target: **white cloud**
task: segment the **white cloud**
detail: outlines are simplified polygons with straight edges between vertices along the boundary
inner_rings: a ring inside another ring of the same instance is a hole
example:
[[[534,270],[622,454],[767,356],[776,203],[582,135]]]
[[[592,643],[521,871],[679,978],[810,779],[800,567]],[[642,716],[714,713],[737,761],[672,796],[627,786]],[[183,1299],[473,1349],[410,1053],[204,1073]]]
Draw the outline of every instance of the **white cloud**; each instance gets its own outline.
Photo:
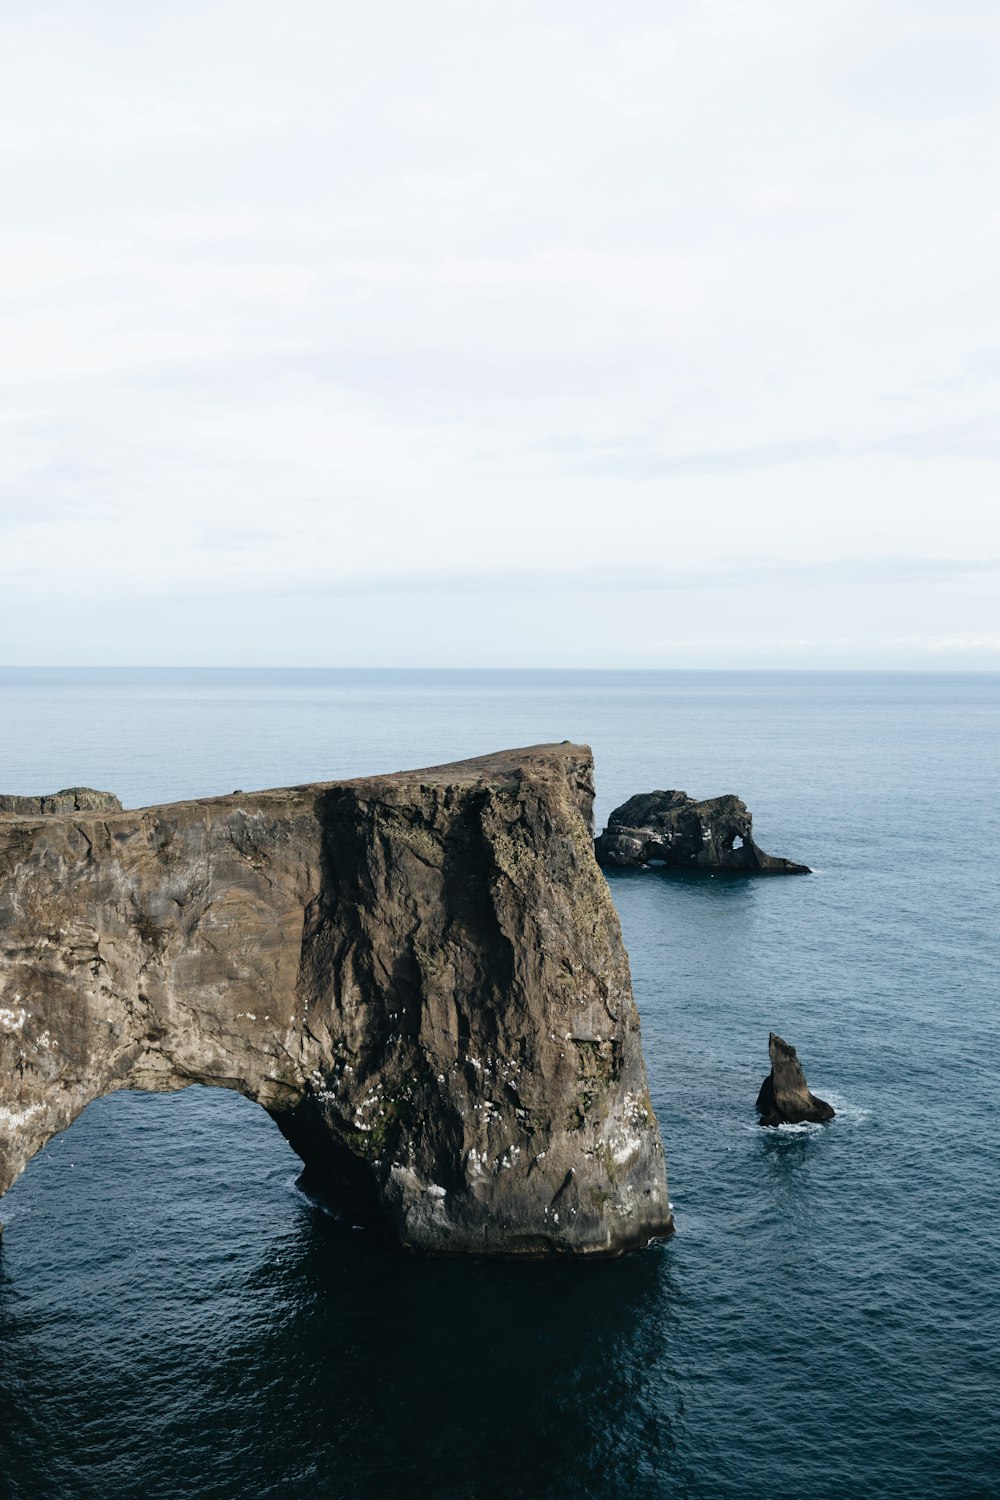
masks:
[[[1000,218],[993,207],[1000,104],[979,85],[1000,54],[1000,15],[989,5],[847,0],[599,4],[565,0],[344,4],[98,4],[87,9],[43,0],[0,25],[0,404],[0,659],[311,661],[590,661],[682,665],[687,657],[943,660],[993,649],[998,615],[973,566],[1000,555],[997,491]],[[373,602],[363,631],[350,618],[359,597]],[[704,627],[683,620],[696,591]]]

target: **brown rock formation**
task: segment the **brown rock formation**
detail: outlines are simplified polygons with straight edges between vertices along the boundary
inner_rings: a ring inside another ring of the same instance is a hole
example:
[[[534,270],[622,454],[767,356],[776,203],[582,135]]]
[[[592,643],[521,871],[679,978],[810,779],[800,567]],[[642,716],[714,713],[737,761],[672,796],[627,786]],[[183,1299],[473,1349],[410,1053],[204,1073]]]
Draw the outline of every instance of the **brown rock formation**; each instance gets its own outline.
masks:
[[[515,751],[429,770],[126,811],[0,817],[0,1192],[5,1190],[44,1143],[98,1096],[122,1088],[169,1090],[200,1082],[235,1089],[267,1108],[318,1184],[378,1217],[406,1246],[443,1253],[614,1255],[670,1231],[663,1151],[650,1102],[627,961],[613,904],[592,854],[592,761],[587,748],[566,744]]]

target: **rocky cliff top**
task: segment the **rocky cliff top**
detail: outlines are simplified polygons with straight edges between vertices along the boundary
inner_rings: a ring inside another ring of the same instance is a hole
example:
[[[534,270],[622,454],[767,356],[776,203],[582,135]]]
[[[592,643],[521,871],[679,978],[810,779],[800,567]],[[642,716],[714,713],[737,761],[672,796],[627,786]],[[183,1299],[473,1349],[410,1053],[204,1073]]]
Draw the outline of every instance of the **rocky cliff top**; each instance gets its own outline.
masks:
[[[38,796],[27,796],[0,794],[0,815],[25,816],[63,814],[78,811],[122,811],[122,805],[116,794],[82,787],[74,787],[50,794]]]

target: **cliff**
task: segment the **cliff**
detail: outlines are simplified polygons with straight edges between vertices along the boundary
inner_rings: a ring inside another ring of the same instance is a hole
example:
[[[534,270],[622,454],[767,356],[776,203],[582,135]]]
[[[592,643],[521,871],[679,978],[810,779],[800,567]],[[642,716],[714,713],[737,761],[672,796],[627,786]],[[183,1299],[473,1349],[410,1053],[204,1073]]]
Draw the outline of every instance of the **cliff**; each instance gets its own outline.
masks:
[[[301,1158],[313,1182],[387,1226],[404,1245],[427,1251],[511,1255],[615,1255],[671,1230],[662,1146],[650,1102],[628,967],[615,911],[592,849],[592,761],[587,748],[562,743],[413,772],[123,811],[0,817],[0,1193],[7,1189],[35,1153],[95,1098],[121,1088],[173,1090],[195,1082],[233,1088],[266,1108]]]

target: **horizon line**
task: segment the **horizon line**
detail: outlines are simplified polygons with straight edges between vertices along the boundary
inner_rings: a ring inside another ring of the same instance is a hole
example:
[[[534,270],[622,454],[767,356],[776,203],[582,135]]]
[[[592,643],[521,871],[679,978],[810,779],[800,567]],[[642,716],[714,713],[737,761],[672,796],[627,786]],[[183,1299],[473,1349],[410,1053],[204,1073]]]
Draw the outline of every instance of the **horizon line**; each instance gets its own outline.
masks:
[[[63,672],[221,672],[400,673],[504,673],[537,674],[558,672],[580,674],[609,673],[652,674],[671,673],[711,674],[756,673],[795,675],[1000,675],[999,661],[990,665],[941,665],[847,666],[827,665],[639,666],[617,665],[588,666],[549,664],[540,666],[514,665],[323,665],[214,663],[210,664],[170,663],[0,663],[0,672],[58,671]]]

